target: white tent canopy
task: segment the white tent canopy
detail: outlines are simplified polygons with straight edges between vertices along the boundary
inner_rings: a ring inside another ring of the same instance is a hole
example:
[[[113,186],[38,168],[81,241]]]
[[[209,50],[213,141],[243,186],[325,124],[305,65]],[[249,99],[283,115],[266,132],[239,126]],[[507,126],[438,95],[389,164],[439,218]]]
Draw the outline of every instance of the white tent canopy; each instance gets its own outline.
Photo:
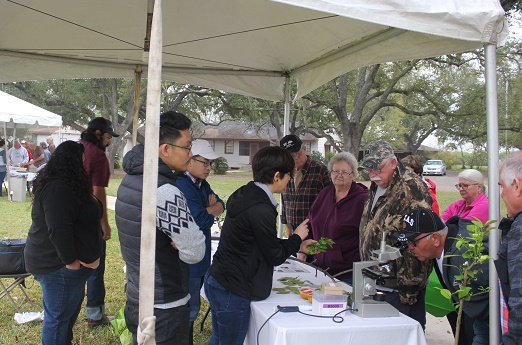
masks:
[[[62,117],[49,111],[27,102],[4,92],[0,91],[0,123],[5,123],[7,127],[23,127],[38,126],[61,127],[62,123]]]
[[[271,100],[285,101],[285,117],[289,115],[290,79],[298,81],[298,98],[346,71],[370,64],[435,56],[468,51],[485,46],[488,129],[488,162],[490,166],[490,217],[498,217],[498,133],[495,64],[495,44],[503,43],[507,30],[503,11],[497,0],[409,0],[274,0],[168,0],[161,5],[163,21],[154,18],[159,27],[160,57],[155,56],[150,69],[158,68],[162,79],[208,87]],[[133,77],[136,66],[141,65],[147,78],[148,53],[144,47],[150,38],[148,29],[155,0],[93,0],[89,1],[33,0],[0,0],[0,82],[70,78],[104,78]],[[490,322],[498,329],[498,287],[493,283],[490,295]],[[154,210],[144,210],[142,239],[150,229],[154,233]],[[152,152],[144,157],[149,163],[144,180],[157,173],[157,156]],[[148,126],[147,142],[157,145],[157,131]],[[498,231],[491,236],[490,249],[493,256],[498,245]],[[142,204],[153,204],[156,196],[155,189],[151,187],[150,198]],[[152,95],[151,85],[159,91],[159,84],[149,80],[148,97]],[[153,249],[146,254],[142,246],[142,257],[154,258]],[[495,281],[495,269],[491,263],[490,280]],[[496,332],[491,332],[492,343],[498,343]]]
[[[375,63],[435,56],[480,48],[485,43],[497,42],[497,35],[504,27],[503,11],[497,1],[488,0],[469,0],[407,1],[385,0],[376,1],[358,0],[283,0],[279,1],[257,0],[205,0],[175,1],[163,1],[163,55],[162,79],[204,86],[272,100],[283,101],[285,76],[297,80],[301,96],[348,70]],[[0,82],[70,78],[92,78],[133,77],[136,65],[148,65],[148,53],[144,51],[148,13],[152,13],[153,1],[133,0],[90,1],[30,0],[20,2],[0,0]]]

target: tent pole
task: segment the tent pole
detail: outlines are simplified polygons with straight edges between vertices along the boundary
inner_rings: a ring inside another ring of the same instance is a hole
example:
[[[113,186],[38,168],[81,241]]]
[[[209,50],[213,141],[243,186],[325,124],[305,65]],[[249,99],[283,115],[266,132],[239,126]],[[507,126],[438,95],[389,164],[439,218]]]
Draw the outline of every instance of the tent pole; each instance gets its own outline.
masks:
[[[499,175],[499,153],[498,120],[497,87],[496,62],[496,44],[484,44],[485,56],[486,105],[487,123],[487,140],[488,162],[488,179],[489,219],[499,220],[500,216]],[[495,228],[491,232],[489,238],[489,254],[492,260],[489,260],[489,279],[490,283],[489,302],[489,321],[490,329],[489,336],[491,345],[497,345],[500,343],[499,332],[500,328],[499,317],[500,310],[499,301],[499,289],[497,272],[493,261],[498,258],[497,255],[499,247],[500,237],[499,231],[496,227],[498,223],[490,225]]]
[[[144,167],[142,205],[157,205],[158,160],[160,99],[161,87],[162,49],[162,7],[161,0],[154,0],[154,7],[148,68],[148,78],[147,97],[145,138]],[[138,328],[138,343],[147,345],[156,343],[155,338],[154,297],[155,256],[156,238],[156,207],[142,207],[142,216],[141,232],[140,263],[139,302],[139,316],[140,324]]]
[[[290,95],[291,88],[290,85],[290,76],[285,77],[284,94],[284,117],[283,132],[283,136],[289,134],[289,119],[291,106]],[[278,237],[282,239],[284,231],[284,226],[281,222],[281,218],[279,216],[278,231]],[[283,204],[282,195],[280,195],[280,200],[279,204],[282,206]]]
[[[133,146],[136,146],[137,142],[138,117],[140,104],[141,81],[142,71],[142,66],[137,64],[135,71],[135,77],[134,100],[134,115],[133,119],[132,138],[132,142]]]

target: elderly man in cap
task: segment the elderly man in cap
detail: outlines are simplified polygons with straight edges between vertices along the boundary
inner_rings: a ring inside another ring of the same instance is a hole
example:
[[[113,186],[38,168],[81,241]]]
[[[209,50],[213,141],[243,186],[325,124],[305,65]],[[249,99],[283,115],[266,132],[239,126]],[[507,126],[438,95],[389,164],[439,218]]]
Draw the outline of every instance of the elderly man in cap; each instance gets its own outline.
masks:
[[[206,180],[210,174],[213,161],[219,157],[212,148],[209,142],[205,140],[198,139],[192,142],[192,152],[193,156],[189,162],[184,175],[180,175],[176,181],[176,185],[185,196],[190,211],[196,223],[205,236],[205,255],[202,261],[196,264],[189,265],[190,321],[189,343],[193,344],[193,324],[196,319],[200,309],[200,291],[203,284],[204,277],[210,265],[211,257],[211,228],[214,223],[215,218],[224,212],[225,207],[224,203],[212,189]]]
[[[372,141],[365,147],[363,161],[358,170],[366,169],[372,182],[368,196],[366,200],[360,226],[360,256],[363,261],[370,260],[372,251],[379,249],[382,233],[386,232],[388,236],[400,230],[402,226],[402,219],[405,213],[414,208],[420,207],[431,208],[432,201],[428,188],[419,176],[409,170],[396,158],[393,150],[389,144],[383,141]],[[425,295],[427,280],[432,268],[431,262],[422,262],[409,252],[405,252],[403,256],[380,268],[395,278],[385,280],[387,284],[379,289],[385,291],[386,301],[403,313],[418,321],[424,329],[426,323],[425,308]]]
[[[111,228],[108,221],[107,214],[107,202],[105,189],[108,185],[110,176],[109,162],[105,153],[106,149],[111,143],[111,138],[120,136],[114,132],[114,130],[112,122],[102,117],[97,117],[90,121],[86,130],[82,132],[80,143],[83,144],[85,151],[85,159],[84,164],[93,188],[93,194],[103,204],[103,216],[101,220],[102,236],[104,241],[102,254],[99,265],[87,282],[87,296],[86,313],[88,320],[88,327],[92,328],[97,326],[110,324],[110,319],[105,314],[105,293],[104,274],[105,268],[106,246],[105,242],[111,238]]]
[[[500,170],[500,177],[501,195],[507,208],[508,216],[500,222],[499,227],[502,231],[502,242],[499,249],[498,258],[495,262],[502,289],[503,297],[508,310],[507,325],[503,330],[502,343],[506,345],[520,344],[522,337],[522,152],[519,151],[508,156],[504,161]]]
[[[453,293],[458,291],[460,282],[454,278],[461,275],[459,268],[466,265],[467,259],[462,257],[464,249],[458,248],[456,239],[470,237],[467,227],[472,221],[458,217],[453,217],[449,219],[446,226],[440,217],[430,209],[418,208],[413,210],[404,216],[402,229],[392,236],[407,246],[409,251],[422,262],[433,261],[436,272],[442,285]],[[480,271],[468,284],[473,295],[469,301],[464,301],[459,340],[459,344],[469,344],[480,345],[489,343],[489,294],[484,292],[489,286],[489,264],[486,262],[475,267]],[[454,303],[459,303],[458,297],[454,293],[453,298]],[[451,320],[448,318],[455,334],[456,323],[452,324]]]
[[[303,222],[307,216],[311,206],[319,193],[323,188],[332,184],[330,175],[327,167],[322,163],[312,160],[306,153],[306,148],[299,137],[292,134],[283,137],[280,142],[280,146],[288,151],[294,159],[295,165],[293,176],[282,194],[282,203],[281,222],[285,225],[288,238],[293,234],[293,230]],[[304,259],[304,255],[299,254],[301,259]]]

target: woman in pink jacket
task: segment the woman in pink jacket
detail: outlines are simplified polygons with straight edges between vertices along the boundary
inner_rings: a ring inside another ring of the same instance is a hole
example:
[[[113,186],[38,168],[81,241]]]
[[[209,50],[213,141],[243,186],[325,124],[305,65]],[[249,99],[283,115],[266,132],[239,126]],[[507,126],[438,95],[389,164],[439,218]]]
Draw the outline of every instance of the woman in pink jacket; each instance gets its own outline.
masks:
[[[471,220],[475,220],[475,217],[484,223],[488,220],[488,200],[485,194],[486,190],[482,173],[474,169],[468,169],[463,171],[458,175],[459,181],[455,186],[463,199],[450,204],[441,217],[445,222],[451,217],[456,216]]]

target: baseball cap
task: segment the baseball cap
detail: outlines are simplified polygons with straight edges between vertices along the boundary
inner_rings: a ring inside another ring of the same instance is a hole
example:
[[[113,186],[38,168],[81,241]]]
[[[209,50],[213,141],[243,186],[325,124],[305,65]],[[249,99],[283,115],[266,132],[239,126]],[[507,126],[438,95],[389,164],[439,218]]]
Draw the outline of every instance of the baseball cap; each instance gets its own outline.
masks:
[[[118,137],[119,135],[114,132],[114,128],[112,122],[109,120],[102,117],[96,117],[88,123],[88,128],[91,129],[95,129],[108,133],[112,136],[114,137]]]
[[[292,153],[297,152],[301,149],[302,143],[301,139],[297,136],[292,134],[291,134],[284,136],[280,141],[280,147],[283,148]]]
[[[402,229],[396,232],[392,235],[398,242],[406,242],[415,239],[418,235],[436,232],[444,229],[446,226],[442,219],[430,209],[424,208],[418,208],[411,211],[402,218]]]
[[[376,170],[381,162],[385,159],[395,157],[394,152],[390,145],[387,142],[379,140],[380,141],[373,141],[368,144],[367,145],[364,150],[363,161],[358,168],[359,171],[365,169],[369,171]]]
[[[193,156],[197,156],[198,155],[206,159],[213,160],[219,158],[220,156],[215,153],[210,144],[207,140],[198,139],[194,141],[193,140],[191,149]]]

